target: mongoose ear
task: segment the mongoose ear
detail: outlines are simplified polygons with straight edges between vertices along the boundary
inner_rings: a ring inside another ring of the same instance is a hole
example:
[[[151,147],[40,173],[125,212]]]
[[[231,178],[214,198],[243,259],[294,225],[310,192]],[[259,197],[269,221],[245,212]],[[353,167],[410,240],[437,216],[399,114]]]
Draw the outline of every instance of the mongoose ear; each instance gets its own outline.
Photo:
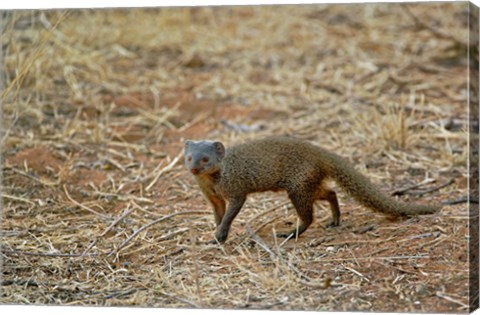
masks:
[[[185,143],[185,148],[189,147],[193,142],[194,141],[188,140],[187,140],[183,143]]]
[[[220,142],[214,142],[213,144],[215,148],[216,152],[217,155],[219,159],[222,159],[224,157],[225,153],[225,149],[224,145]]]

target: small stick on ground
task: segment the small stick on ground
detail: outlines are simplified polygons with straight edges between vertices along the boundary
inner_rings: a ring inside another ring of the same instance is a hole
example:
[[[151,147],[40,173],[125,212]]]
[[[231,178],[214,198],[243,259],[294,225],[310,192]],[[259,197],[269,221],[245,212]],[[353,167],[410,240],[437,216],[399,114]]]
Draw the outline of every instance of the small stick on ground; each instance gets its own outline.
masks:
[[[444,205],[454,205],[464,203],[473,203],[478,204],[479,202],[479,200],[471,196],[466,196],[464,197],[463,197],[456,199],[443,202],[441,203]]]
[[[13,168],[8,168],[10,169],[14,172],[18,174],[22,175],[30,179],[38,182],[45,186],[50,187],[55,186],[59,184],[59,180],[58,180],[54,182],[48,180],[33,176],[27,173],[12,167]]]
[[[298,279],[301,284],[311,287],[319,289],[328,289],[331,285],[331,279],[327,278],[323,283],[314,281],[310,279],[294,266],[290,262],[286,261],[279,255],[272,250],[270,248],[261,237],[254,233],[254,231],[247,224],[246,229],[249,234],[250,234],[251,238],[257,242],[264,250],[268,252],[273,260],[276,258],[281,262],[286,264],[289,269],[293,271],[298,275],[299,279]],[[303,280],[302,278],[309,280],[307,281]]]
[[[8,250],[2,249],[2,253],[8,254],[12,254],[18,256],[23,256],[21,255],[29,256],[33,256],[52,257],[78,257],[82,254],[76,254],[56,253],[48,253],[34,252],[30,252],[14,250]],[[97,255],[93,255],[91,256],[95,256]]]
[[[117,253],[129,242],[134,238],[141,232],[146,229],[154,225],[163,221],[171,218],[175,216],[182,215],[209,214],[212,212],[206,211],[187,211],[183,212],[179,212],[168,215],[155,220],[143,226],[137,230],[129,237],[124,241],[115,249],[106,256],[109,257]]]
[[[444,293],[437,292],[436,295],[437,296],[444,299],[456,304],[461,305],[463,307],[468,308],[468,306],[467,304],[443,294]]]
[[[348,270],[357,275],[363,279],[368,282],[370,282],[370,280],[364,275],[358,271],[350,267],[346,266],[343,267]]]
[[[91,243],[79,257],[79,258],[83,258],[93,247],[101,237],[105,236],[113,227],[127,216],[135,210],[135,208],[129,209],[130,205],[131,204],[129,204],[126,211],[120,216],[111,223],[109,227],[102,232],[99,237],[98,237],[93,241]]]
[[[14,196],[2,193],[2,198],[4,198],[9,199],[26,203],[30,204],[34,206],[35,204],[35,203],[25,198]]]
[[[433,179],[428,179],[416,184],[394,191],[392,194],[392,196],[400,196],[405,194],[410,190],[415,189],[424,185],[429,184],[435,182],[435,180]]]
[[[103,217],[101,218],[111,219],[111,217],[107,215],[100,213],[78,202],[71,197],[68,192],[65,185],[63,186],[66,197],[73,203],[81,208],[97,215]]]
[[[454,183],[455,181],[454,179],[450,179],[450,180],[443,184],[439,186],[428,189],[424,191],[418,192],[413,192],[410,194],[417,196],[422,196],[428,193],[431,193],[437,191],[450,185]]]
[[[145,191],[149,191],[155,184],[157,182],[161,175],[169,171],[173,168],[183,155],[183,151],[181,151],[172,161],[172,162],[158,172],[154,179],[150,183],[146,188]]]
[[[422,259],[428,259],[431,257],[427,255],[413,255],[411,256],[387,256],[367,257],[363,257],[353,258],[349,257],[341,258],[333,258],[319,259],[318,262],[324,262],[343,261],[347,261],[374,260],[378,259],[383,260],[395,260]]]

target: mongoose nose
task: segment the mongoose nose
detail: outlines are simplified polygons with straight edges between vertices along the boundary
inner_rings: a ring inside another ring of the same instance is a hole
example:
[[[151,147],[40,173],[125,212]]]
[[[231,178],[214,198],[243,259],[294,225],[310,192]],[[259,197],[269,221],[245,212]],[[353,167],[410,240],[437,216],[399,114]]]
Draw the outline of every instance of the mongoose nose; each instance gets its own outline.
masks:
[[[195,175],[199,173],[199,170],[197,168],[193,168],[189,171],[191,171],[191,173]]]

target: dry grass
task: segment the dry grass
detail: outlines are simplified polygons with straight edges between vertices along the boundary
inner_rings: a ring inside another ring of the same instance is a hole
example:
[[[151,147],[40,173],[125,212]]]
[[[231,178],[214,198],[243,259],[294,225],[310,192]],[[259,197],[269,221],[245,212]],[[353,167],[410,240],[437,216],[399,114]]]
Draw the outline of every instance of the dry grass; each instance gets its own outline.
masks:
[[[466,56],[468,4],[464,3],[426,3],[415,5],[386,4],[115,10],[9,12],[4,20],[2,36],[5,82],[2,95],[3,119],[2,303],[82,305],[128,305],[166,307],[237,308],[297,310],[466,312],[468,308],[468,222],[467,203],[448,205],[437,215],[401,220],[374,214],[341,194],[342,227],[324,229],[330,211],[319,203],[314,225],[297,240],[284,241],[273,237],[275,231],[297,224],[294,211],[283,194],[265,193],[252,196],[232,226],[231,236],[225,246],[207,245],[214,232],[213,217],[191,177],[180,162],[184,139],[214,138],[231,145],[270,134],[289,134],[312,141],[347,158],[388,193],[401,190],[401,199],[427,203],[453,200],[467,196],[468,167],[467,64]]]

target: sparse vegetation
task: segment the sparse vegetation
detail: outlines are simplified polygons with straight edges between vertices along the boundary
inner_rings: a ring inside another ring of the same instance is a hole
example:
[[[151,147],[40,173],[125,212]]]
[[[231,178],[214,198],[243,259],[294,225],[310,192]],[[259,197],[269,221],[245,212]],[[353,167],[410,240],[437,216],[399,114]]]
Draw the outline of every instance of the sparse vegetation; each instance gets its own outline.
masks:
[[[19,11],[5,13],[2,25],[3,64],[2,121],[3,202],[2,221],[2,303],[82,305],[122,305],[168,307],[237,308],[297,310],[468,312],[468,203],[446,205],[439,214],[405,220],[387,218],[362,208],[340,192],[343,224],[335,229],[323,228],[331,213],[323,203],[318,205],[314,224],[297,240],[284,241],[273,237],[275,230],[288,229],[297,224],[294,211],[282,193],[265,193],[251,196],[234,224],[226,246],[208,245],[214,234],[213,215],[181,161],[184,139],[219,139],[227,145],[269,135],[287,134],[307,139],[345,157],[389,194],[397,191],[402,200],[435,204],[468,196],[467,57],[468,3],[451,3],[210,7],[113,10]]]

